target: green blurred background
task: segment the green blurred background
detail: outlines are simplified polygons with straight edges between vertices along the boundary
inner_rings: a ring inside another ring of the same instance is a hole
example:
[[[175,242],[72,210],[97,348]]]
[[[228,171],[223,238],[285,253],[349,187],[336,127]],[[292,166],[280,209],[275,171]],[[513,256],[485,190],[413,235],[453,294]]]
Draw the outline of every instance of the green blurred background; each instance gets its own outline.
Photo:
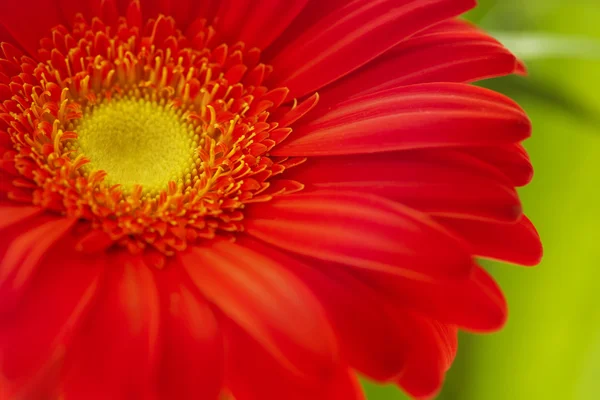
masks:
[[[530,73],[528,78],[509,77],[483,83],[516,99],[530,115],[534,128],[533,138],[526,142],[536,172],[533,182],[521,191],[525,211],[536,225],[544,242],[545,254],[542,264],[532,269],[490,262],[485,264],[502,285],[510,305],[510,319],[504,330],[492,335],[463,334],[460,338],[458,357],[447,378],[440,400],[535,400],[539,399],[600,400],[600,234],[600,126],[600,0],[479,0],[479,7],[466,17],[492,33],[526,62]],[[391,400],[408,398],[397,389],[365,383],[369,400]]]

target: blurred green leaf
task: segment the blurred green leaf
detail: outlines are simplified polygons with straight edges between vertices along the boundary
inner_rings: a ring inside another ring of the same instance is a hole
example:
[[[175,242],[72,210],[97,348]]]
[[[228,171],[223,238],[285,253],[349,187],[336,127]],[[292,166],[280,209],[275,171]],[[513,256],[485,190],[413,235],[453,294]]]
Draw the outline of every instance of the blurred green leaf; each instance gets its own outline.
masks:
[[[565,90],[561,87],[545,80],[512,76],[481,82],[480,85],[503,93],[514,98],[521,98],[526,97],[529,101],[540,102],[549,107],[565,111],[575,117],[590,124],[600,126],[600,115],[591,107],[586,104],[580,97]]]
[[[579,383],[576,389],[576,400],[600,399],[600,332],[588,352],[587,360],[585,360],[584,366]]]
[[[362,385],[368,395],[368,400],[406,400],[409,398],[394,385],[379,385],[368,381],[363,379]]]
[[[491,32],[491,34],[519,57],[524,60],[528,60],[542,58],[568,58],[583,59],[600,60],[600,41],[592,38],[570,35],[572,36],[540,32]]]

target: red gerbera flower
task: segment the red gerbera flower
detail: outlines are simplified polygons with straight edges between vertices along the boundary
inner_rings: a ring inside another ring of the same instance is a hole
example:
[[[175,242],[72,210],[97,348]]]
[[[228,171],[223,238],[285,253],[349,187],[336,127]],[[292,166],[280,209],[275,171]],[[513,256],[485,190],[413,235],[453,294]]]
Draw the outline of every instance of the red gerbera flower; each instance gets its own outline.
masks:
[[[520,143],[530,135],[530,124],[524,112],[509,98],[467,83],[524,70],[503,46],[471,25],[453,18],[474,6],[474,0],[146,0],[3,0],[0,5],[0,156],[0,263],[0,399],[116,400],[121,399],[362,399],[356,373],[381,382],[395,382],[413,397],[431,397],[439,388],[456,352],[458,329],[482,332],[498,330],[506,320],[506,303],[496,283],[473,259],[478,255],[526,265],[538,263],[541,251],[538,235],[522,213],[515,187],[528,183],[533,169]]]

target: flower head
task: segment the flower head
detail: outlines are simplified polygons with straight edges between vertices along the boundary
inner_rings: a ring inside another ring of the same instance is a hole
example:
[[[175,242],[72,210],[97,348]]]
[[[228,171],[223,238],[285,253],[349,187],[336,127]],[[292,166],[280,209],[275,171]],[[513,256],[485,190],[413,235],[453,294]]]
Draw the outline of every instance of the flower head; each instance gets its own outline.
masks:
[[[357,373],[381,382],[394,382],[415,398],[432,397],[439,389],[456,352],[458,329],[482,332],[498,330],[506,320],[506,303],[496,283],[475,261],[480,256],[526,265],[537,264],[542,252],[536,231],[522,212],[515,188],[531,180],[531,165],[521,144],[531,133],[527,115],[509,98],[468,84],[481,79],[525,71],[521,63],[499,43],[471,25],[454,18],[475,5],[473,0],[268,0],[153,1],[149,0],[4,0],[0,6],[0,235],[0,399],[264,399],[362,399]]]

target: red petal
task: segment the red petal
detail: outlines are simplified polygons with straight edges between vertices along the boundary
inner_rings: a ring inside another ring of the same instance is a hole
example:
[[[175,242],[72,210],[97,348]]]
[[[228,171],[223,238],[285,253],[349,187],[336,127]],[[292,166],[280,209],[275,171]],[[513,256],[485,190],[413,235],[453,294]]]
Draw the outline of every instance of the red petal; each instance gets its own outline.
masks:
[[[24,398],[47,398],[49,387],[42,390],[39,386],[60,361],[89,309],[95,296],[99,277],[101,270],[99,263],[92,259],[82,259],[75,256],[64,257],[73,249],[65,246],[60,254],[56,254],[40,265],[40,272],[33,281],[28,294],[15,312],[0,318],[0,374],[7,379],[8,385],[4,388],[8,394],[7,398],[17,399]],[[51,386],[56,384],[55,380]]]
[[[333,367],[337,354],[335,339],[330,326],[320,306],[308,289],[283,266],[268,257],[247,247],[223,241],[216,243],[209,248],[195,248],[181,255],[182,264],[200,291],[226,315],[234,321],[256,340],[284,366],[299,375],[320,376]]]
[[[319,100],[319,95],[316,93],[306,99],[284,114],[278,121],[279,127],[284,128],[290,126],[312,110],[315,107]]]
[[[12,36],[1,23],[0,26],[0,42],[15,43],[15,41]]]
[[[284,156],[305,156],[371,153],[419,148],[498,145],[518,142],[530,136],[531,125],[524,111],[508,98],[489,90],[465,84],[451,83],[435,83],[408,86],[375,93],[342,103],[321,117],[297,128],[287,140],[273,150],[273,154]]]
[[[480,267],[476,267],[469,279],[443,282],[432,282],[414,281],[395,275],[366,271],[356,270],[352,271],[362,280],[370,284],[391,301],[397,302],[398,306],[411,308],[441,322],[458,326],[471,331],[484,332],[496,331],[502,327],[506,321],[507,315],[507,308],[505,299],[499,287],[490,275]]]
[[[521,60],[517,60],[517,64],[515,73],[522,76],[527,76],[528,74],[528,72],[526,64]]]
[[[473,254],[483,257],[505,261],[526,266],[538,265],[541,260],[543,252],[541,241],[536,229],[529,219],[523,216],[519,222],[511,224],[444,218],[439,220],[443,225],[454,231],[466,240],[471,247]]]
[[[317,381],[303,379],[292,375],[255,341],[234,326],[230,326],[226,331],[227,364],[227,386],[232,393],[236,400],[279,400],[283,398],[287,400],[365,400],[362,390],[354,374],[345,367],[338,368],[333,375],[330,374],[319,376]],[[302,324],[297,324],[296,328],[301,328]]]
[[[533,167],[526,151],[521,144],[509,144],[511,145],[489,147],[473,148],[467,148],[462,151],[476,157],[489,164],[497,168],[511,180],[514,186],[523,186],[528,184],[531,180],[533,176]]]
[[[311,193],[283,196],[268,203],[248,208],[246,229],[249,234],[281,248],[307,256],[376,271],[381,271],[418,280],[454,279],[469,276],[473,267],[471,257],[463,248],[462,244],[423,214],[386,199],[375,196],[349,192],[316,191]]]
[[[134,0],[129,3],[125,12],[124,11],[128,25],[132,27],[137,27],[139,30],[142,26],[142,20],[141,5],[138,0]]]
[[[404,366],[404,358],[408,350],[406,343],[403,339],[409,330],[395,323],[392,317],[394,313],[386,303],[369,288],[339,268],[333,270],[326,265],[308,260],[304,263],[285,255],[269,246],[252,240],[245,240],[243,243],[283,265],[301,279],[313,292],[323,306],[340,340],[340,349],[352,367],[373,379],[380,381],[388,381],[397,376]]]
[[[187,25],[186,24],[189,20],[192,13],[192,0],[158,0],[158,9],[159,13],[169,16],[173,17],[178,27],[184,28],[184,30]],[[145,3],[143,0],[141,6],[144,7]]]
[[[165,0],[120,0],[120,2],[124,2],[129,3],[128,6],[129,8],[133,2],[140,3],[140,11],[143,11],[143,18],[144,22],[150,18],[156,19],[160,13],[164,14],[165,8]],[[169,0],[166,2],[170,2]],[[184,0],[182,1],[188,1]]]
[[[47,254],[73,226],[76,220],[63,218],[40,218],[28,223],[14,226],[10,229],[2,232],[4,241],[0,248],[0,311],[10,309],[16,305],[38,270],[39,265]]]
[[[355,0],[329,14],[290,43],[271,61],[275,71],[270,80],[271,87],[286,86],[291,90],[290,98],[298,97],[314,91],[360,67],[416,32],[444,19],[458,15],[474,6],[474,0],[408,0],[399,5],[397,0]]]
[[[437,25],[448,25],[445,23],[436,25],[401,43],[380,57],[348,76],[330,85],[321,92],[322,100],[318,110],[324,110],[346,99],[400,86],[431,82],[470,82],[510,74],[516,72],[517,63],[514,55],[497,41],[465,21],[453,21],[455,28],[441,29]]]
[[[26,2],[18,0],[2,0],[0,3],[0,22],[18,43],[31,55],[35,57],[39,47],[39,42],[42,37],[48,36],[52,27],[61,23],[57,5],[54,0],[30,0]]]
[[[262,0],[258,2],[251,0],[223,0],[216,18],[217,23],[216,30],[230,41],[242,40],[247,46],[263,49],[279,36],[304,7],[309,0],[296,0],[292,2],[288,0]]]
[[[447,367],[447,361],[446,357],[447,347],[445,340],[441,337],[437,322],[421,317],[414,315],[406,315],[405,321],[399,320],[399,324],[410,324],[414,326],[417,333],[410,338],[410,346],[411,352],[408,354],[404,371],[397,381],[400,386],[412,397],[418,399],[429,399],[434,397],[441,389]]]
[[[58,5],[56,6],[60,12],[61,15],[64,21],[71,25],[74,20],[76,14],[80,13],[89,20],[93,17],[92,13],[92,9],[100,9],[99,4],[101,0],[89,0],[85,1],[77,0],[57,0]],[[91,5],[96,2],[95,7]]]
[[[308,2],[299,15],[293,21],[290,25],[263,54],[263,58],[267,61],[271,60],[275,56],[290,43],[298,37],[316,24],[329,14],[345,6],[350,2],[347,0],[329,0],[325,2],[320,0],[308,0]]]
[[[213,20],[215,15],[218,11],[222,0],[205,0],[201,1],[191,1],[191,5],[192,9],[190,13],[193,17],[200,19],[206,19],[209,23],[214,24]]]
[[[439,336],[442,345],[442,349],[444,357],[445,363],[445,369],[448,370],[451,366],[456,356],[458,348],[458,330],[457,326],[444,324],[436,321],[432,321],[432,324],[436,330]]]
[[[176,24],[179,29],[185,32],[190,23],[197,18],[202,19],[211,18],[208,11],[217,7],[217,1],[213,0],[191,1],[193,0],[142,0],[140,8],[143,13],[143,17],[144,21],[149,18],[155,19],[161,14],[167,16],[173,17]],[[134,0],[117,0],[121,3],[130,3]]]
[[[193,294],[184,283],[180,265],[174,263],[155,273],[156,279],[159,284],[162,298],[162,311],[164,320],[163,355],[160,364],[159,382],[160,398],[164,400],[215,400],[219,398],[223,379],[223,346],[218,324],[212,311],[206,301]]]
[[[65,364],[65,375],[62,379],[63,389],[64,400],[123,400],[135,398],[152,398],[152,393],[155,389],[151,383],[155,380],[155,373],[159,320],[159,302],[157,290],[152,273],[142,262],[127,255],[111,261],[111,265],[106,268],[107,277],[106,285],[96,307],[91,314],[81,333],[70,348]]]
[[[15,205],[12,203],[6,203],[2,202],[0,205],[0,231],[14,224],[30,218],[35,216],[39,214],[43,211],[41,208],[33,206],[23,206]],[[2,237],[7,237],[4,233]]]
[[[504,221],[514,221],[521,216],[521,207],[517,194],[509,180],[495,169],[475,158],[452,150],[427,149],[394,153],[311,158],[308,162],[290,170],[287,176],[305,184],[307,189],[325,189],[364,192],[383,196],[424,212],[442,216],[454,216],[472,219],[484,219]]]

